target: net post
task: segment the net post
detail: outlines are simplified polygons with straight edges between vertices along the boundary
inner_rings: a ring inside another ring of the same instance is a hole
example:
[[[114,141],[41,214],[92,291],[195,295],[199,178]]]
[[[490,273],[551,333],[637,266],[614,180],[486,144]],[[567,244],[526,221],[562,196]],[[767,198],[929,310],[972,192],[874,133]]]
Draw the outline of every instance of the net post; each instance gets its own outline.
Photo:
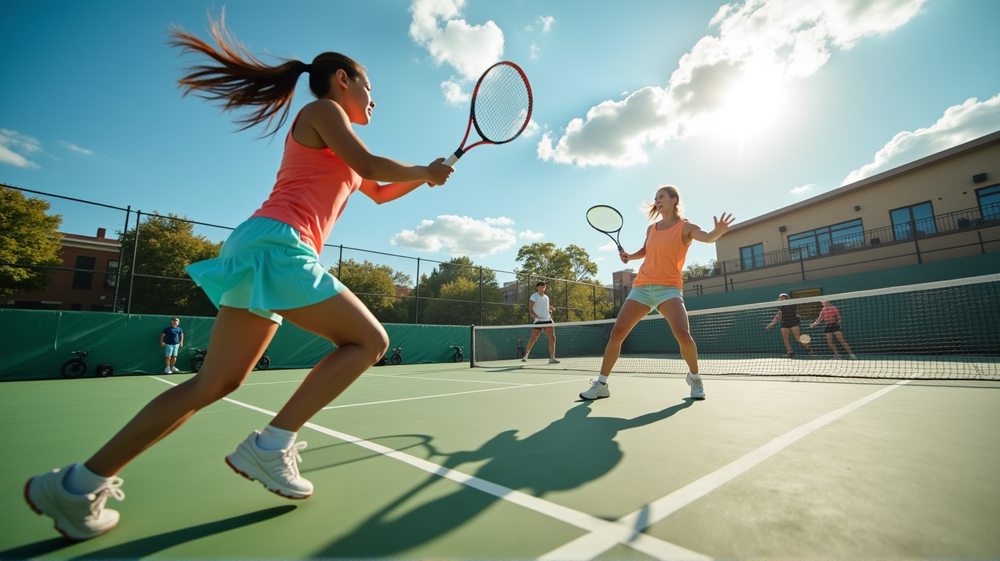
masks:
[[[470,368],[475,368],[475,359],[476,355],[475,348],[475,326],[473,323],[470,327],[470,342],[469,346],[470,350]]]

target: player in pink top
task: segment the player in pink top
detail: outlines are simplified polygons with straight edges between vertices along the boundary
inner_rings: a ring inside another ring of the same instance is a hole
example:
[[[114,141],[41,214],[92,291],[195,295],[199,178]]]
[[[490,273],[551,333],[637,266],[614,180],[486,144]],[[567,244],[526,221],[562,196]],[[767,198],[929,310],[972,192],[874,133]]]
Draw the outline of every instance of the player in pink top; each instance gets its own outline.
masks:
[[[834,353],[834,357],[838,359],[842,357],[833,341],[834,335],[848,354],[850,359],[857,359],[857,357],[851,350],[842,333],[842,318],[838,309],[827,299],[822,302],[823,307],[818,318],[812,323],[810,327],[816,327],[820,322],[825,322],[825,332],[828,345]]]
[[[691,334],[687,315],[682,296],[683,281],[682,274],[687,250],[693,240],[712,244],[725,233],[735,219],[726,213],[714,219],[715,227],[710,233],[682,218],[679,190],[669,185],[658,188],[653,204],[647,204],[649,221],[658,220],[647,228],[645,245],[633,255],[621,250],[620,257],[623,263],[636,259],[645,259],[636,277],[634,285],[620,311],[605,349],[599,378],[593,381],[590,389],[580,394],[581,399],[590,400],[611,397],[607,381],[620,354],[623,341],[639,321],[655,308],[667,321],[680,347],[681,354],[690,369],[686,379],[693,399],[705,399],[702,380],[698,373],[697,348]]]
[[[217,48],[180,29],[172,33],[171,45],[206,59],[188,69],[180,83],[186,92],[223,102],[226,110],[251,109],[248,115],[236,121],[246,128],[265,123],[274,135],[286,120],[298,78],[308,72],[310,89],[316,99],[301,110],[289,131],[277,183],[269,200],[229,236],[218,258],[190,265],[188,272],[220,309],[211,334],[207,358],[197,375],[157,396],[85,464],[74,464],[28,480],[24,495],[33,509],[54,519],[57,530],[76,540],[92,538],[115,527],[120,514],[104,507],[108,498],[124,499],[118,474],[131,460],[185,423],[193,414],[238,389],[268,345],[284,317],[299,327],[330,340],[337,348],[314,367],[302,384],[261,433],[254,431],[225,460],[235,471],[288,498],[301,499],[311,496],[314,486],[298,473],[299,452],[307,443],[295,441],[297,430],[384,355],[388,347],[387,333],[368,309],[318,262],[318,253],[351,192],[359,190],[379,204],[401,197],[424,184],[443,185],[454,170],[440,158],[425,166],[405,164],[370,153],[351,126],[369,124],[375,106],[366,72],[358,63],[339,53],[321,53],[309,64],[293,59],[272,67],[261,62],[232,39],[221,21],[211,24]]]

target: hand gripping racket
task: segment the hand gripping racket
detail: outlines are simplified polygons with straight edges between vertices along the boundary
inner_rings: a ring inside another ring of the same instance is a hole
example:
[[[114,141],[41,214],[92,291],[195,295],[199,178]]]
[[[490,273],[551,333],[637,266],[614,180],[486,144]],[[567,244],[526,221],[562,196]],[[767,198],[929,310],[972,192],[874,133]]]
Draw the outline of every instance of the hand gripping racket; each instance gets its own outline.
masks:
[[[590,208],[587,212],[587,219],[589,223],[594,229],[604,233],[615,242],[619,252],[624,251],[618,239],[623,223],[622,215],[618,211],[612,207],[604,205],[598,205]]]
[[[509,62],[499,62],[487,69],[477,83],[472,95],[469,125],[459,148],[443,163],[452,167],[464,153],[474,147],[484,144],[502,144],[512,141],[523,132],[530,120],[533,106],[533,99],[530,85],[524,73],[516,64]],[[465,147],[470,132],[473,126],[482,140]]]

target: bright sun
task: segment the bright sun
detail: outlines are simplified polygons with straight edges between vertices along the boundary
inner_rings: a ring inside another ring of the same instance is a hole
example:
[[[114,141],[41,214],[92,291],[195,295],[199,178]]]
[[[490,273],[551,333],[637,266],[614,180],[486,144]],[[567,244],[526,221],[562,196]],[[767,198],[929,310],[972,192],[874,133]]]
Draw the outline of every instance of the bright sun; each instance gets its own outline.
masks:
[[[725,96],[724,104],[713,117],[714,131],[732,137],[744,138],[763,134],[774,128],[778,120],[782,117],[784,102],[782,83],[780,78],[763,73],[757,73],[746,75],[730,87]]]

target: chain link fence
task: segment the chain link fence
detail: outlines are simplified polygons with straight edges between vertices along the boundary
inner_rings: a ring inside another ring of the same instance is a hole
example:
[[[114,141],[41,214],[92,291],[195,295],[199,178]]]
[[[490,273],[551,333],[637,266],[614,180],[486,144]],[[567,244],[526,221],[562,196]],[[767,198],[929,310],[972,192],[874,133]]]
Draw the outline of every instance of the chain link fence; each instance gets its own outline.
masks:
[[[31,240],[21,237],[20,250],[38,245],[49,247],[48,255],[0,250],[0,308],[83,310],[119,313],[214,317],[216,309],[183,269],[187,264],[216,257],[233,228],[189,220],[172,214],[150,213],[4,185],[0,189],[5,207],[35,206],[23,212],[32,215],[39,226]],[[494,270],[461,258],[448,262],[337,245],[327,244],[320,255],[321,262],[363,301],[379,320],[386,323],[453,325],[507,325],[530,323],[527,303],[538,281],[545,281],[556,322],[571,322],[615,317],[626,293],[595,283],[545,277],[521,271]],[[45,217],[57,224],[45,234],[42,225]]]

